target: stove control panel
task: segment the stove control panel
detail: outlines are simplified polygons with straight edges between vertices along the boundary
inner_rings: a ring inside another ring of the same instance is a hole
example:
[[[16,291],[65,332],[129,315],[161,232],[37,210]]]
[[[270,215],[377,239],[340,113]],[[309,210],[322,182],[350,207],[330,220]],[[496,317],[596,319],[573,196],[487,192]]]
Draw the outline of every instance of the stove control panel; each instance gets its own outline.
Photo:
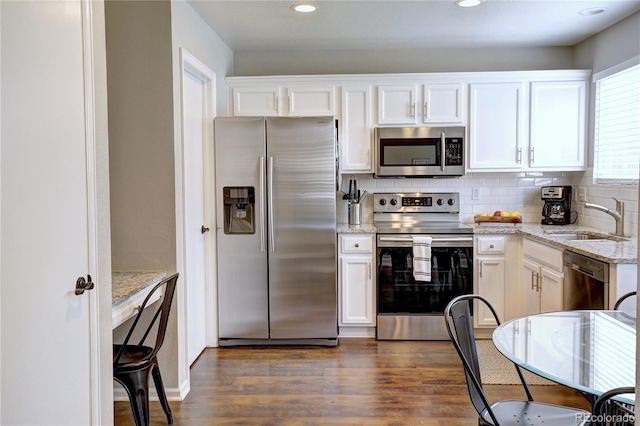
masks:
[[[432,213],[459,213],[459,193],[374,193],[374,213],[400,213],[405,212]]]

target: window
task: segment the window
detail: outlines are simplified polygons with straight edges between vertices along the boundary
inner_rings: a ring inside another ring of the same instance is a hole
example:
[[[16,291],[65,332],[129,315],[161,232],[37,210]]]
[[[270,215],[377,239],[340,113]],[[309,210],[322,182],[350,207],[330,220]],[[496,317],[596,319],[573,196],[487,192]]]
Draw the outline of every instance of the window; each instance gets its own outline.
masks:
[[[596,85],[595,114],[595,126],[594,179],[595,183],[608,184],[638,184],[640,173],[640,69],[639,58],[634,58],[631,66],[627,63],[596,74],[594,78]]]

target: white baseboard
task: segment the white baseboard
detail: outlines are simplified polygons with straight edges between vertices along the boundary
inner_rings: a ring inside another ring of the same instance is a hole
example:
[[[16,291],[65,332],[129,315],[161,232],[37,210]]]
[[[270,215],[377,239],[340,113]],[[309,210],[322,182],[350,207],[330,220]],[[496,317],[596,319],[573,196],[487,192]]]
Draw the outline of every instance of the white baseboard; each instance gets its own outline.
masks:
[[[376,338],[376,327],[359,327],[357,326],[353,327],[339,326],[339,338]]]
[[[165,392],[169,401],[183,401],[190,391],[189,381],[185,380],[179,388],[165,388]],[[129,399],[126,390],[122,386],[115,382],[114,383],[114,401],[128,401]],[[150,381],[149,394],[149,401],[159,401],[156,389],[152,381]]]

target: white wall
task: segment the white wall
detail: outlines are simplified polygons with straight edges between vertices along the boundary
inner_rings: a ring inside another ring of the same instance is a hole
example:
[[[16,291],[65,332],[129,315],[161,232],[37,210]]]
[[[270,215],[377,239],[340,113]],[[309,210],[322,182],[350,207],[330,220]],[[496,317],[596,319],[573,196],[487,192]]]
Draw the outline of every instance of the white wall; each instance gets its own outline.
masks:
[[[640,12],[639,12],[581,43],[575,47],[575,53],[574,66],[578,68],[590,68],[595,73],[640,55]],[[591,91],[588,138],[589,142],[589,169],[575,185],[587,188],[587,201],[610,208],[615,208],[615,202],[611,197],[615,197],[625,202],[625,232],[630,235],[638,236],[638,216],[639,212],[638,191],[638,186],[620,185],[593,185],[593,127],[594,113],[593,109],[595,90],[595,85],[592,84]],[[611,216],[595,210],[578,207],[582,224],[605,229],[611,232],[615,231],[615,221]]]
[[[227,94],[225,88],[225,77],[233,74],[233,52],[202,19],[185,0],[173,0],[171,4],[172,40],[174,87],[179,88],[180,71],[179,54],[179,48],[183,47],[190,53],[216,73],[217,83],[216,99],[218,115],[227,116]],[[179,114],[174,117],[174,125],[177,129],[180,124],[179,115],[180,109],[176,107],[173,112]],[[174,99],[180,99],[179,92],[174,92]],[[176,135],[180,134],[176,130]]]
[[[219,115],[227,115],[227,99],[224,78],[231,73],[233,62],[233,53],[229,48],[204,22],[188,3],[183,0],[173,0],[171,4],[173,88],[173,116],[176,175],[176,198],[175,202],[178,207],[176,217],[179,224],[183,221],[182,201],[183,197],[181,183],[183,174],[182,165],[182,128],[181,81],[182,65],[180,52],[181,48],[187,51],[216,74],[216,110]],[[172,314],[178,320],[167,330],[167,338],[171,345],[176,359],[178,387],[182,395],[190,389],[189,366],[186,348],[186,310],[181,308],[186,306],[186,292],[179,289]],[[178,230],[176,239],[178,256],[182,256],[184,235]],[[178,261],[178,266],[183,262]]]

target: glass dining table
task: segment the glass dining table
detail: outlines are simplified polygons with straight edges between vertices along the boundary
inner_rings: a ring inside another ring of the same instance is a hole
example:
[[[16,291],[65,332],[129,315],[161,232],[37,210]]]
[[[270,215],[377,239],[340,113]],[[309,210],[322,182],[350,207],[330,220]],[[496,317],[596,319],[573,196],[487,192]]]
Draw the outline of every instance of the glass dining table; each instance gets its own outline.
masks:
[[[562,385],[578,390],[595,398],[610,389],[625,386],[635,386],[636,348],[636,315],[619,311],[583,310],[545,313],[518,318],[505,322],[496,328],[492,337],[495,347],[507,358],[528,371]],[[622,402],[635,404],[635,394],[627,394],[614,398]]]

